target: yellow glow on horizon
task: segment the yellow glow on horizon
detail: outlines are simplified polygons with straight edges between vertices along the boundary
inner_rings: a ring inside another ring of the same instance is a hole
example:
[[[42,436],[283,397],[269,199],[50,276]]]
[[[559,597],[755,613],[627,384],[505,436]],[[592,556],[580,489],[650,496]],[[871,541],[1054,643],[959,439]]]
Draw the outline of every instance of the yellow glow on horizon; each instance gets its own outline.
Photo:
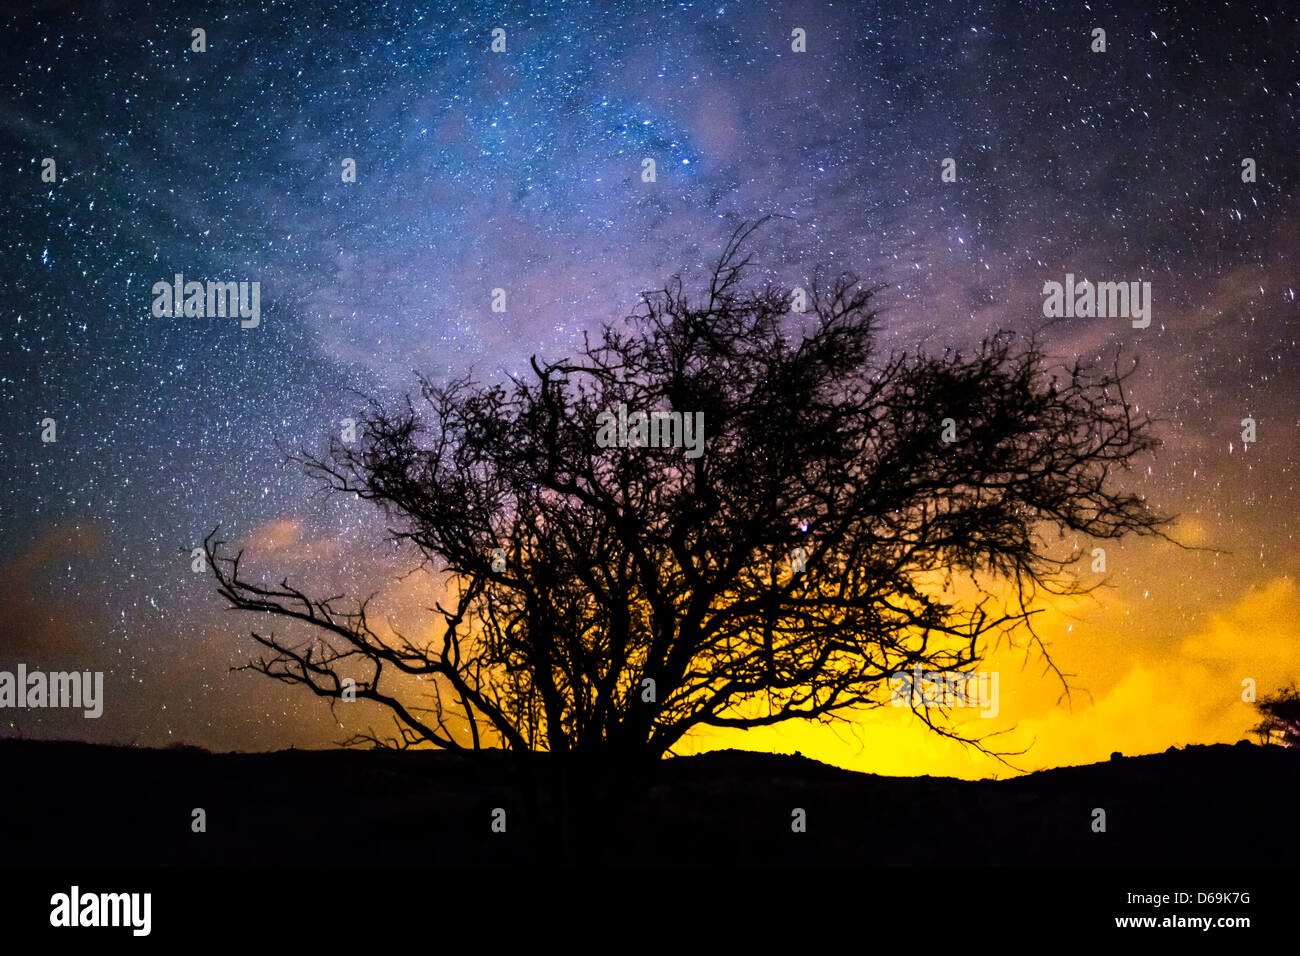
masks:
[[[1025,771],[1105,761],[1114,750],[1132,756],[1195,743],[1233,742],[1246,736],[1259,718],[1253,704],[1242,700],[1242,681],[1252,679],[1260,696],[1300,678],[1300,591],[1295,578],[1282,572],[1241,581],[1217,572],[1212,556],[1151,543],[1107,549],[1114,585],[1094,596],[1041,600],[1034,624],[1076,691],[1069,701],[1060,700],[1061,685],[1023,639],[994,648],[976,670],[999,673],[998,715],[982,719],[977,708],[951,711],[956,727],[966,734],[1004,733],[985,742],[993,749],[1027,752],[1006,760]],[[1012,776],[1016,771],[975,750],[930,732],[908,709],[889,706],[889,687],[882,686],[883,706],[852,714],[853,724],[796,722],[745,731],[701,728],[673,749],[681,755],[726,748],[794,753],[852,770],[891,775],[935,775],[972,779]],[[238,632],[227,632],[201,648],[202,660],[214,675],[213,713],[228,716],[233,685],[263,709],[273,704],[299,707],[279,730],[310,746],[331,746],[341,730],[291,688],[251,676],[227,677],[231,655],[250,651]],[[424,574],[390,579],[377,605],[392,611],[391,624],[416,645],[440,641],[442,623],[426,610],[443,595]],[[260,543],[270,548],[277,563],[319,560],[324,567],[336,567],[334,542],[298,539],[296,525],[280,520],[260,529]],[[1178,538],[1189,544],[1205,541],[1204,527],[1187,519],[1175,527]],[[391,731],[391,720],[383,713],[357,710],[358,724]],[[373,624],[382,634],[391,631],[387,614],[377,614]],[[340,590],[361,587],[346,580]]]

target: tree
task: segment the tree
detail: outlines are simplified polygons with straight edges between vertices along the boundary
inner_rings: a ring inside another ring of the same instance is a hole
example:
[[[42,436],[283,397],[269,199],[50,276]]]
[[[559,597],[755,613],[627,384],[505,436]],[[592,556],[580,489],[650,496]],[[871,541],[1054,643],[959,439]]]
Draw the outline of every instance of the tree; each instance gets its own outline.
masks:
[[[990,335],[968,354],[880,351],[875,287],[864,287],[851,275],[813,282],[806,314],[791,313],[792,290],[748,283],[750,260],[740,249],[761,222],[737,229],[697,298],[675,276],[623,323],[607,326],[571,360],[531,363],[532,374],[503,385],[422,380],[419,396],[388,408],[372,400],[357,443],[291,456],[327,487],[382,507],[397,540],[412,543],[447,584],[440,643],[426,647],[375,633],[364,602],[345,608],[292,586],[264,587],[240,577],[240,562],[209,534],[207,550],[221,593],[236,608],[303,622],[320,636],[304,645],[256,631],[252,637],[271,652],[246,666],[334,701],[348,692],[343,674],[355,673],[355,696],[385,705],[396,719],[396,737],[359,734],[347,743],[536,752],[585,765],[642,765],[660,758],[696,727],[751,728],[795,719],[834,721],[889,701],[889,679],[915,669],[960,676],[977,667],[993,636],[1018,631],[1065,683],[1031,624],[1035,596],[1087,591],[1071,573],[1082,553],[1077,540],[1158,534],[1165,523],[1138,494],[1116,488],[1118,474],[1158,443],[1124,398],[1124,382],[1134,369],[1104,373],[1088,365],[1049,366],[1037,336]],[[942,703],[911,700],[912,709],[934,731],[982,746],[951,728]],[[433,703],[420,709],[395,691],[397,675],[419,676]],[[656,439],[688,444],[690,415],[703,415],[703,454]],[[652,420],[644,435],[636,413],[659,410],[686,414]],[[626,443],[610,424],[622,409],[629,423]]]
[[[1273,694],[1262,697],[1255,704],[1263,719],[1251,730],[1260,737],[1262,745],[1276,742],[1286,747],[1300,748],[1300,691],[1294,683],[1288,687],[1282,688]]]

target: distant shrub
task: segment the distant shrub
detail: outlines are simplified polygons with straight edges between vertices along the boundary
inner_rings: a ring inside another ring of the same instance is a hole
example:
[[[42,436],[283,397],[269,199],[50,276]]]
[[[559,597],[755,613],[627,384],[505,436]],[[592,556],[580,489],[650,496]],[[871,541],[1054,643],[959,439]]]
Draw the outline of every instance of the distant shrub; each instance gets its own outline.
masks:
[[[209,751],[202,747],[181,742],[174,742],[166,746],[165,750],[173,752],[179,752],[203,754],[209,753]]]
[[[1266,744],[1273,743],[1292,748],[1300,748],[1300,690],[1294,685],[1281,689],[1274,694],[1261,697],[1255,704],[1264,719],[1251,730],[1260,737],[1261,743]]]

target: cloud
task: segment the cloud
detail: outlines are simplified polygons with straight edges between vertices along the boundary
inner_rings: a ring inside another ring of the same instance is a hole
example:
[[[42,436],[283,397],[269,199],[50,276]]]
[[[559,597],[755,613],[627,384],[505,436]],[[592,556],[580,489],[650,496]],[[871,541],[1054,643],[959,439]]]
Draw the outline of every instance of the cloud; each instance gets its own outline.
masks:
[[[1254,589],[1226,611],[1212,614],[1205,628],[1184,641],[1180,651],[1184,656],[1219,666],[1230,666],[1244,677],[1255,677],[1262,682],[1275,676],[1285,678],[1284,683],[1300,675],[1300,621],[1296,618],[1300,607],[1300,592],[1294,579],[1286,576],[1273,579]]]
[[[1239,595],[1229,606],[1212,612],[1188,635],[1166,639],[1156,630],[1114,635],[1108,625],[1126,605],[1116,597],[1094,623],[1079,613],[1086,605],[1077,601],[1047,609],[1037,622],[1042,634],[1060,634],[1073,627],[1070,640],[1052,644],[1053,656],[1078,686],[1091,688],[1094,694],[1078,693],[1067,703],[1058,701],[1060,686],[1054,677],[1042,675],[1036,655],[1025,657],[1023,648],[1003,648],[987,658],[980,670],[1000,672],[1000,713],[996,719],[984,720],[973,711],[952,711],[961,732],[971,736],[1014,729],[985,743],[1006,753],[1029,748],[1026,754],[1009,758],[1015,766],[1028,770],[1105,761],[1114,750],[1131,756],[1196,743],[1234,742],[1247,736],[1259,718],[1253,703],[1242,700],[1243,679],[1253,678],[1261,695],[1300,678],[1300,589],[1292,577],[1278,576]],[[791,725],[745,733],[715,731],[697,736],[683,751],[736,747],[794,752],[862,771],[903,775],[923,774],[972,778],[1008,775],[1011,771],[993,759],[930,732],[906,710],[886,706],[861,714],[855,726]]]
[[[1038,741],[1029,757],[1035,767],[1084,763],[1106,759],[1111,751],[1133,754],[1161,751],[1172,745],[1237,741],[1246,736],[1258,717],[1252,704],[1242,700],[1243,679],[1255,679],[1261,694],[1300,677],[1300,626],[1296,619],[1300,593],[1294,580],[1283,575],[1248,591],[1227,608],[1213,612],[1199,629],[1174,644],[1172,651],[1158,658],[1159,648],[1133,649],[1137,659],[1122,677],[1092,704],[1052,710],[1017,720],[1017,739]]]
[[[290,518],[277,518],[260,525],[251,532],[247,540],[247,546],[251,549],[270,552],[278,552],[301,539],[303,526],[301,520]]]
[[[5,624],[0,641],[0,655],[13,661],[47,659],[84,651],[89,641],[82,619],[72,608],[57,602],[45,589],[43,577],[48,568],[75,558],[92,557],[99,553],[103,543],[101,534],[95,527],[57,526],[48,530],[26,551],[19,554],[0,569],[0,579],[7,585],[0,592],[0,618]]]
[[[305,536],[305,523],[303,519],[292,517],[278,517],[265,522],[255,527],[245,538],[244,547],[252,560],[274,557],[277,567],[291,568],[312,562],[329,560],[342,554],[346,546],[345,538],[335,535]]]

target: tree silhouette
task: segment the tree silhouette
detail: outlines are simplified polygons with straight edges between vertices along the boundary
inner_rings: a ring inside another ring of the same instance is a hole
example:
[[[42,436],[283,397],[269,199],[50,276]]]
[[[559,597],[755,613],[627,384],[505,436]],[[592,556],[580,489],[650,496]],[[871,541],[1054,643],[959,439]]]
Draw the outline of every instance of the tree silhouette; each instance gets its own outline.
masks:
[[[1300,689],[1294,684],[1259,699],[1255,704],[1263,719],[1251,730],[1260,737],[1262,744],[1276,742],[1286,747],[1300,748]]]
[[[1164,522],[1139,495],[1116,488],[1117,474],[1158,443],[1124,398],[1125,372],[1102,373],[1088,365],[1049,366],[1035,334],[1018,347],[1011,333],[991,335],[969,353],[881,352],[877,342],[876,293],[849,275],[811,285],[805,313],[792,313],[793,291],[768,284],[750,289],[743,245],[759,222],[733,234],[700,296],[688,296],[678,276],[568,361],[531,363],[533,374],[502,385],[421,380],[420,394],[390,409],[372,400],[356,443],[290,456],[329,488],[381,506],[398,540],[412,543],[447,583],[440,640],[426,646],[372,631],[365,602],[343,608],[339,598],[316,599],[285,581],[273,588],[247,581],[212,533],[205,544],[221,593],[236,608],[304,622],[319,636],[304,645],[257,631],[252,636],[270,652],[245,666],[335,701],[349,692],[390,709],[397,735],[358,734],[345,743],[545,753],[586,765],[646,765],[698,727],[752,728],[795,719],[833,721],[889,702],[889,678],[914,670],[957,676],[973,671],[997,634],[1020,633],[1064,683],[1031,623],[1037,593],[1078,593],[1079,540],[1162,533]],[[611,444],[608,423],[619,409],[703,414],[704,453],[653,443],[633,427]],[[907,702],[934,731],[983,747],[951,727],[942,699]],[[398,676],[419,676],[432,704],[420,707],[397,692]]]

